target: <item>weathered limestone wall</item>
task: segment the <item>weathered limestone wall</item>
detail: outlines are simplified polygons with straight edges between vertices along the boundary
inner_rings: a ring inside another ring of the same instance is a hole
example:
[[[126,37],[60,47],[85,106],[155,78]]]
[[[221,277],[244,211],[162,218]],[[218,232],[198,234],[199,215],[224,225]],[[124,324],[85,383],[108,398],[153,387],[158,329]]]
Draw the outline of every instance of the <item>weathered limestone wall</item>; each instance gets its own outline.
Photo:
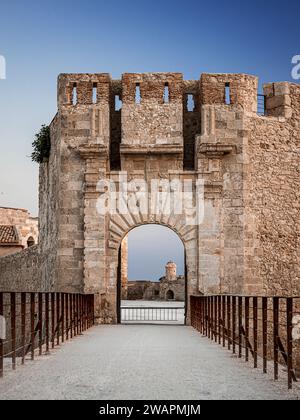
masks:
[[[183,103],[182,96],[182,74],[176,73],[153,73],[139,74],[136,73],[132,74],[124,74],[122,78],[123,99],[122,114],[122,147],[149,148],[156,146],[172,145],[181,147],[183,145],[182,108]],[[164,88],[167,86],[169,90],[169,100],[164,103]],[[140,89],[140,103],[136,103],[136,88],[138,85]]]
[[[54,250],[52,250],[47,254],[42,254],[38,245],[35,245],[20,252],[0,258],[0,279],[1,291],[11,292],[10,291],[28,292],[35,291],[52,291],[53,287],[52,280],[54,276],[55,266],[55,259]]]
[[[245,254],[246,258],[245,293],[255,293],[299,295],[300,291],[300,255],[299,251],[300,215],[300,175],[299,171],[300,135],[300,86],[295,84],[280,83],[265,86],[265,92],[267,96],[267,113],[274,116],[261,117],[257,116],[247,120],[248,139],[247,154],[247,176],[245,188],[245,204],[247,209]]]

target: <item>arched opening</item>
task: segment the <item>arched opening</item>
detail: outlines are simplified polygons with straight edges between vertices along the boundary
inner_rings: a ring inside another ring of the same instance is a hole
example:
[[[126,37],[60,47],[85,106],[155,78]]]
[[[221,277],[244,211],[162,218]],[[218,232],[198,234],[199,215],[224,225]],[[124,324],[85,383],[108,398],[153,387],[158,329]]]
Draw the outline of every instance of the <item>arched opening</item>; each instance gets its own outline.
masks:
[[[33,237],[31,235],[27,240],[27,247],[30,247],[35,245],[35,242]]]
[[[159,224],[146,224],[132,229],[123,240],[119,248],[117,292],[118,323],[136,322],[141,323],[172,323],[185,324],[187,287],[187,277],[185,259],[185,247],[179,235],[170,228]],[[176,291],[176,301],[175,296],[174,290]]]
[[[172,290],[168,290],[166,294],[166,300],[174,300],[174,292]]]

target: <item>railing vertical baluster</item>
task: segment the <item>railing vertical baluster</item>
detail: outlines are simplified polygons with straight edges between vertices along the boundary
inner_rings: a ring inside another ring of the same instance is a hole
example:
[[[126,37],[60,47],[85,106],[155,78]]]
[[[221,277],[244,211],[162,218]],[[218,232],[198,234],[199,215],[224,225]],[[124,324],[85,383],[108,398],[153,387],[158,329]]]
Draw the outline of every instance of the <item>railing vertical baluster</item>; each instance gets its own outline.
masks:
[[[226,309],[225,304],[226,306],[226,297],[224,296],[222,296],[222,328],[222,344],[224,348],[225,346],[225,323]]]
[[[72,340],[73,336],[73,311],[72,298],[72,294],[69,294],[69,303],[70,319],[70,337]]]
[[[70,340],[69,339],[69,296],[67,292],[65,295],[65,313],[66,331],[66,341]]]
[[[218,313],[217,298],[218,297],[214,296],[214,307],[215,311],[214,313],[215,321],[214,326],[215,324],[215,341],[216,343],[218,338],[217,335],[218,337],[217,331],[218,333]]]
[[[232,349],[231,348],[231,331],[230,333],[231,327],[231,297],[229,296],[227,296],[227,338],[228,350]]]
[[[218,296],[218,343],[221,344],[221,296]]]
[[[274,361],[274,380],[278,380],[278,357],[279,349],[278,345],[279,325],[279,298],[277,297],[273,297],[273,341]]]
[[[267,373],[267,336],[268,314],[268,301],[267,297],[263,297],[262,300],[262,330],[263,350],[263,373]]]
[[[61,326],[61,330],[62,344],[65,340],[65,295],[63,292],[61,295],[61,317],[62,321]]]
[[[60,343],[60,293],[56,293],[56,342],[58,346]]]
[[[3,340],[0,334],[0,378],[4,377],[3,376],[4,360],[4,351]],[[4,316],[4,309],[3,296],[3,292],[0,292],[0,316],[3,317],[3,321],[5,319]]]
[[[80,333],[81,335],[83,331],[82,326],[82,296],[80,293],[79,298],[79,303],[80,319]]]
[[[257,360],[258,338],[258,334],[257,330],[258,324],[258,301],[257,297],[253,297],[253,348],[254,368],[257,368]]]
[[[249,296],[245,297],[245,361],[248,361],[249,359],[249,347],[248,343],[249,337]]]
[[[77,320],[77,335],[80,334],[79,323],[80,323],[79,312],[79,296],[77,292],[76,299],[76,304]]]
[[[49,352],[49,293],[45,293],[45,323],[46,347],[46,354],[50,353]]]
[[[31,360],[34,360],[35,341],[35,293],[31,293],[30,298],[30,309],[31,317],[30,315],[31,321]]]
[[[15,291],[10,293],[11,315],[11,351],[12,365],[12,369],[15,370],[16,368],[16,295]]]
[[[81,295],[80,303],[81,307],[81,330],[83,333],[84,329],[84,295]],[[122,318],[122,312],[121,314],[121,320]]]
[[[286,301],[286,323],[287,345],[287,358],[288,380],[288,388],[291,389],[292,387],[293,376],[292,378],[293,371],[293,339],[292,334],[293,326],[292,322],[293,318],[293,298],[287,298]]]
[[[43,317],[43,306],[42,301],[43,303],[43,297],[42,293],[38,293],[38,323],[39,341],[39,355],[42,355],[42,351],[43,333],[42,329],[43,323],[42,321]]]
[[[51,333],[52,349],[54,349],[55,345],[55,293],[51,293]]]
[[[211,340],[212,329],[212,325],[211,310],[211,298],[209,295],[208,300],[208,322],[209,334],[208,336]]]
[[[232,351],[234,355],[236,352],[236,296],[232,296]]]
[[[25,362],[25,354],[26,348],[25,350],[26,342],[26,293],[22,292],[24,293],[21,293],[21,338],[22,354],[22,358],[21,360],[22,366]]]
[[[242,324],[243,306],[243,299],[240,295],[238,298],[238,339],[239,353],[238,357],[241,358],[242,356]]]

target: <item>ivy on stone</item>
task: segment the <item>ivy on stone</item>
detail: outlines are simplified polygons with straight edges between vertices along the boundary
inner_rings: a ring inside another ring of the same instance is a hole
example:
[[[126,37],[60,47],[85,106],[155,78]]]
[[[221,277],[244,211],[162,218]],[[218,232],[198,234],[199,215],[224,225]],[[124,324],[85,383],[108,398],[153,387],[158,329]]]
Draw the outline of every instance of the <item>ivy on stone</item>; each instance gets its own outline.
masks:
[[[45,160],[49,158],[50,152],[51,143],[50,140],[50,127],[46,125],[42,125],[40,131],[36,134],[35,135],[35,139],[32,144],[33,150],[31,156],[32,161],[39,163],[41,163]]]

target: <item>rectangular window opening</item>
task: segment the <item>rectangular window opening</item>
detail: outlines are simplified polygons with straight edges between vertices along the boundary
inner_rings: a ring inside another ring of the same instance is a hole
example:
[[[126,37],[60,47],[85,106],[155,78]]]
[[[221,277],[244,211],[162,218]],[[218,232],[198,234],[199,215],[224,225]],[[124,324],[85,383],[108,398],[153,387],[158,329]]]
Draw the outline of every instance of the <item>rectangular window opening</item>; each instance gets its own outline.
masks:
[[[169,87],[168,83],[165,83],[164,90],[164,103],[169,103]]]
[[[93,104],[96,104],[97,102],[97,83],[93,83],[93,86],[92,99]]]
[[[115,95],[115,111],[120,111],[122,107],[122,101],[119,95]]]
[[[230,105],[231,104],[230,91],[230,83],[226,83],[225,86],[225,103],[226,105]]]
[[[194,95],[192,94],[188,94],[187,97],[187,108],[188,112],[193,112],[195,109],[195,104]]]
[[[75,83],[73,84],[72,97],[72,104],[75,105],[77,104],[77,84]]]
[[[141,102],[141,96],[140,87],[139,83],[136,84],[135,95],[135,102],[136,104],[140,104]]]

